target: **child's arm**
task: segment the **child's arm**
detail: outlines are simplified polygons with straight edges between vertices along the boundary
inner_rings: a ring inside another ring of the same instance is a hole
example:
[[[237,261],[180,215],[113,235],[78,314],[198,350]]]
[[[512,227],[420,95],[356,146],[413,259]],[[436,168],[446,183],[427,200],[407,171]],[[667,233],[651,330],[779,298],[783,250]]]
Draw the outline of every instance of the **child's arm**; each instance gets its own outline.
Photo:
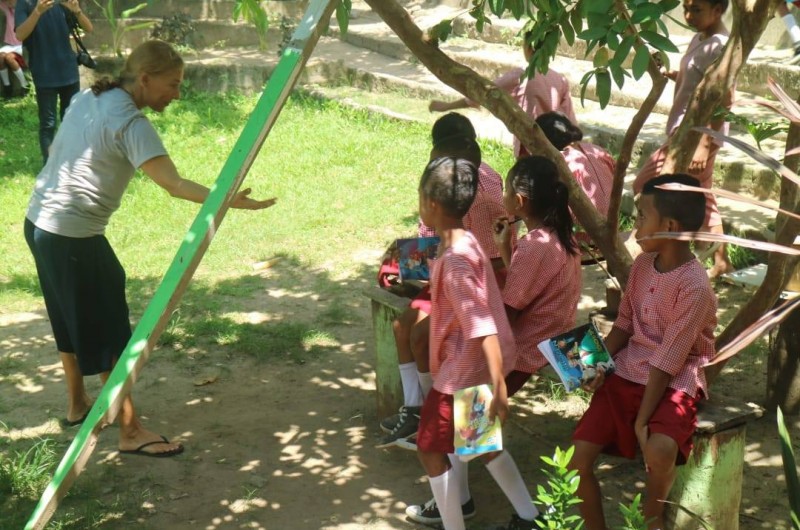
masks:
[[[638,441],[643,453],[649,436],[648,427],[649,420],[664,395],[664,393],[672,377],[672,375],[657,368],[651,367],[641,404],[635,421],[634,428]]]
[[[468,108],[477,108],[479,105],[466,98],[460,98],[450,102],[439,100],[432,100],[429,105],[429,112],[444,112]]]
[[[499,416],[501,423],[504,423],[508,413],[508,406],[507,391],[504,376],[502,370],[502,358],[501,349],[498,336],[495,334],[483,337],[482,343],[482,347],[488,366],[493,387],[493,399],[488,414],[489,420],[494,421],[495,415]]]

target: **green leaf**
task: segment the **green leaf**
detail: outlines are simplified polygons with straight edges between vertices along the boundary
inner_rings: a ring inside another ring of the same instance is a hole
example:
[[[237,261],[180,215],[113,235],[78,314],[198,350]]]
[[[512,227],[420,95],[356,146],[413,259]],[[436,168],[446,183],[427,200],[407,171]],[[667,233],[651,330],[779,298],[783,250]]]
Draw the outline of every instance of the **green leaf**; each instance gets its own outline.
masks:
[[[587,7],[587,13],[611,13],[614,0],[589,0]]]
[[[126,19],[145,8],[148,7],[147,2],[143,2],[132,8],[125,10],[120,13],[120,18]]]
[[[583,17],[581,11],[578,7],[574,7],[569,13],[570,22],[576,33],[581,33],[583,26]]]
[[[519,20],[525,13],[525,0],[508,0],[511,12],[515,19]]]
[[[342,35],[346,35],[348,30],[349,24],[349,11],[346,6],[344,2],[340,2],[336,8],[336,17],[340,31],[341,31]]]
[[[489,6],[492,13],[496,16],[501,16],[505,10],[505,0],[489,0]]]
[[[594,68],[603,67],[608,66],[609,56],[608,48],[604,47],[599,47],[594,55],[593,63]]]
[[[589,41],[592,40],[596,40],[605,37],[607,32],[607,27],[594,27],[589,29],[582,31],[577,35],[580,39]]]
[[[621,41],[613,57],[610,62],[611,65],[615,65],[621,67],[627,58],[631,51],[633,45],[635,41],[635,37],[632,35],[628,35]]]
[[[636,53],[632,65],[633,78],[637,80],[641,78],[647,70],[650,59],[650,52],[648,47],[639,43],[636,48]]]
[[[658,5],[662,8],[662,12],[666,13],[672,10],[680,5],[681,1],[679,0],[661,0]]]
[[[609,67],[612,77],[618,88],[622,89],[625,81],[625,77],[629,75],[623,68],[618,65],[614,64],[610,64]]]
[[[644,3],[635,8],[631,16],[631,22],[635,24],[639,24],[646,21],[653,20],[659,20],[663,13],[662,8],[658,4]]]
[[[452,32],[452,20],[443,20],[432,28],[432,33],[441,41],[446,41]]]
[[[565,40],[569,46],[573,46],[575,39],[575,32],[572,26],[566,17],[562,21],[560,25],[561,31],[564,36]]]
[[[581,84],[581,89],[580,93],[581,105],[584,106],[585,104],[585,95],[588,85],[589,80],[595,75],[595,71],[593,70],[582,77]]]
[[[661,51],[677,53],[679,50],[669,39],[659,34],[652,31],[642,31],[639,35],[652,46]]]
[[[610,100],[611,90],[611,78],[609,72],[606,70],[599,70],[596,75],[596,89],[601,109],[605,108],[608,104]]]

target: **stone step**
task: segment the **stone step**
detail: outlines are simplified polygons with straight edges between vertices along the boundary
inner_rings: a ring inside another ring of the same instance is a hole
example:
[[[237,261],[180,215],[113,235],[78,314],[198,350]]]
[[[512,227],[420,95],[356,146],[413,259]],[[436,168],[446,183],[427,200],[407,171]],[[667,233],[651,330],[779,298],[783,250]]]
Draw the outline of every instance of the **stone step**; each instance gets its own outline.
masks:
[[[191,48],[198,50],[209,48],[219,49],[249,47],[257,48],[260,42],[258,30],[252,25],[243,21],[235,22],[228,20],[196,20],[192,22],[194,30],[189,37]],[[154,27],[162,22],[161,19],[142,17],[133,17],[119,21],[120,26],[130,28],[123,30],[121,41],[123,48],[130,49],[151,38]],[[84,44],[91,50],[103,51],[112,49],[114,40],[114,31],[110,24],[104,19],[93,18],[93,31],[83,37]],[[264,49],[277,51],[281,42],[290,36],[293,28],[284,29],[278,24],[271,24],[263,40]]]

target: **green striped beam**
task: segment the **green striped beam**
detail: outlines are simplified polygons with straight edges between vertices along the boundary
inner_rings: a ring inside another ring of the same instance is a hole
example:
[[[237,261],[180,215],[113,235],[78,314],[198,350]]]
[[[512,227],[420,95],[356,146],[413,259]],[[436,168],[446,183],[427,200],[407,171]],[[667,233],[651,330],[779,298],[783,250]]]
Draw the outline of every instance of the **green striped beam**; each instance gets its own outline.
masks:
[[[57,508],[58,504],[85,466],[95,447],[102,422],[112,422],[116,417],[123,400],[129,393],[214,236],[228,209],[230,202],[238,190],[284,105],[323,30],[340,0],[311,0],[302,20],[271,76],[258,102],[203,205],[185,237],[155,294],[145,311],[129,342],[76,436],[63,458],[25,527],[26,530],[43,529]]]

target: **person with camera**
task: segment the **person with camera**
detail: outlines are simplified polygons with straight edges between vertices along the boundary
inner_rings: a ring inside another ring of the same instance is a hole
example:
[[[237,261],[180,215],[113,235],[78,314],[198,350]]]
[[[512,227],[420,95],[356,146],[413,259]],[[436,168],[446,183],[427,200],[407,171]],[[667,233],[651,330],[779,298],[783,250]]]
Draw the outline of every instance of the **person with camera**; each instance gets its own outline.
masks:
[[[63,119],[66,110],[72,98],[80,89],[79,81],[78,62],[70,41],[71,26],[69,17],[74,17],[84,32],[91,32],[93,28],[92,23],[80,7],[78,0],[18,0],[17,7],[15,12],[16,36],[27,49],[30,69],[36,91],[39,120],[39,141],[44,163],[46,164],[49,156],[49,150],[55,134],[57,108],[60,103],[59,118]]]

